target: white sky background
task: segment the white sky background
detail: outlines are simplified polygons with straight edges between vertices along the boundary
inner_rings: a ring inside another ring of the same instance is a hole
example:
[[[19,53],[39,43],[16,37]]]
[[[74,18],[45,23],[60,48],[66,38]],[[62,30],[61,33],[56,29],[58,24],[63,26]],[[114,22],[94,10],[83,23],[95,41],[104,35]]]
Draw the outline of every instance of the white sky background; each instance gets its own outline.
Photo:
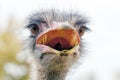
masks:
[[[8,16],[12,15],[19,18],[24,18],[30,14],[30,12],[41,9],[48,8],[55,8],[67,10],[70,9],[81,11],[87,15],[91,21],[89,25],[87,26],[89,27],[93,30],[91,31],[93,32],[85,34],[84,38],[86,39],[88,51],[86,57],[83,61],[83,63],[79,68],[79,72],[72,78],[77,78],[81,75],[83,80],[89,80],[84,78],[92,72],[95,73],[97,80],[116,80],[112,78],[114,78],[116,73],[120,73],[120,35],[120,0],[0,0],[0,24],[4,25],[2,26],[4,27],[0,27],[0,31],[4,29],[5,22]],[[71,79],[74,80],[78,80],[76,79]]]

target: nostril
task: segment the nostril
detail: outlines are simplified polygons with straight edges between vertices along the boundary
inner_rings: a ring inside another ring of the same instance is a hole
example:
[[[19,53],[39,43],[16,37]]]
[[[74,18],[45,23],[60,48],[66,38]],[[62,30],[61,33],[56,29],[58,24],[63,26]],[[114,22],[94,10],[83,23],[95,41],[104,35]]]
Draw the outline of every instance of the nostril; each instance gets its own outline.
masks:
[[[43,54],[38,58],[43,59],[44,54]]]

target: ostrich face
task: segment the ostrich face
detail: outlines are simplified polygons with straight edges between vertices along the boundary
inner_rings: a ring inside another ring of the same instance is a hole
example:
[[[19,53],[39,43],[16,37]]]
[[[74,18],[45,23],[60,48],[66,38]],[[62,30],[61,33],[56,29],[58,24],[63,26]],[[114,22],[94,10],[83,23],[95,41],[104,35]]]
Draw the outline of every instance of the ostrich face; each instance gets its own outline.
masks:
[[[59,64],[59,66],[61,65],[65,66],[67,65],[69,66],[78,59],[81,54],[82,51],[81,51],[83,47],[82,46],[82,42],[81,38],[85,31],[88,30],[88,29],[85,24],[87,23],[86,19],[82,16],[77,13],[69,12],[71,13],[62,12],[55,10],[45,10],[47,11],[43,11],[33,14],[29,19],[29,23],[27,27],[31,32],[30,40],[32,40],[29,43],[29,47],[31,51],[31,53],[34,57],[35,60],[39,62],[38,63],[45,67],[51,66],[55,66]]]

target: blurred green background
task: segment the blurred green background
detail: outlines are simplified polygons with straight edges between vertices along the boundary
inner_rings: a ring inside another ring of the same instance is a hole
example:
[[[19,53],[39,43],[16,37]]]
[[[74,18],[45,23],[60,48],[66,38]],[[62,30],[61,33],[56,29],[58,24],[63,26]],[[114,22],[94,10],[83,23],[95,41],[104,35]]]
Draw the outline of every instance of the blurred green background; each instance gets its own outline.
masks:
[[[24,52],[21,52],[23,47],[23,41],[20,39],[24,39],[23,35],[27,35],[26,33],[22,34],[19,32],[24,31],[20,29],[24,27],[24,19],[29,16],[29,14],[36,12],[34,11],[39,11],[44,9],[53,8],[57,8],[61,10],[66,10],[66,11],[70,9],[79,11],[87,16],[90,20],[90,24],[86,26],[91,28],[92,32],[88,33],[83,36],[85,40],[86,44],[85,45],[87,50],[85,55],[78,66],[78,69],[76,66],[73,71],[70,75],[68,80],[120,80],[120,35],[119,37],[120,31],[120,0],[0,0],[0,80],[28,80],[28,76],[29,68],[27,63],[26,62],[26,57]],[[21,36],[23,37],[18,37]]]
[[[27,64],[25,63],[25,59],[22,59],[21,53],[22,54],[20,51],[21,50],[23,45],[22,46],[22,41],[18,39],[20,38],[18,37],[20,34],[18,35],[16,34],[18,30],[19,32],[20,27],[23,27],[23,23],[22,21],[16,22],[19,20],[17,20],[13,17],[9,17],[6,23],[8,25],[4,26],[7,28],[5,30],[0,32],[0,80],[27,80],[28,76],[27,77],[28,71]],[[1,27],[2,27],[1,23],[0,26]]]

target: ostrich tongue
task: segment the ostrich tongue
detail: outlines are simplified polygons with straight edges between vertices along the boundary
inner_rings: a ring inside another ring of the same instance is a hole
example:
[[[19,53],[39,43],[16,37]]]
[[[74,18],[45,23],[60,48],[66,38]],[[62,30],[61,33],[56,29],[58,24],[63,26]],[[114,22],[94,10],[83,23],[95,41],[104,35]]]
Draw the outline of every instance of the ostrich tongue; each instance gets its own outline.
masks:
[[[45,32],[47,33],[44,33],[41,35],[37,37],[36,42],[37,47],[43,51],[41,52],[46,52],[44,53],[49,52],[55,53],[59,55],[62,53],[63,54],[68,54],[73,53],[80,42],[79,34],[73,29],[54,29],[56,30],[52,30]]]

